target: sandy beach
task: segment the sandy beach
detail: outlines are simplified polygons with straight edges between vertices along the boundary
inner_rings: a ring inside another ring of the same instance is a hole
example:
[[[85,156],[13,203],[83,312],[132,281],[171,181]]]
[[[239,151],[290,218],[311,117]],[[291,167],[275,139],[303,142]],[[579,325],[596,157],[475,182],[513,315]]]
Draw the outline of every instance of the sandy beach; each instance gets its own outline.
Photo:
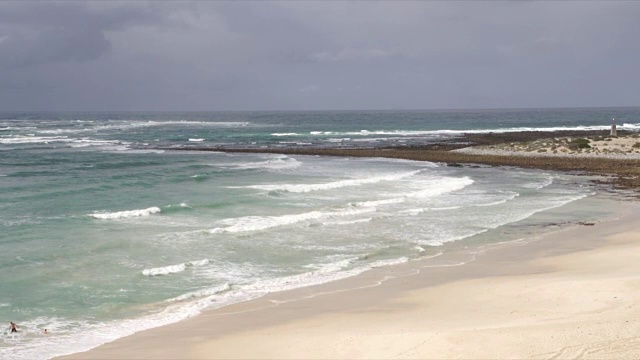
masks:
[[[309,359],[640,359],[640,70],[640,1],[322,1],[146,0],[124,1],[56,0],[0,0],[0,325],[0,360],[84,359]]]
[[[393,158],[444,163],[455,166],[482,164],[490,166],[510,166],[603,176],[607,180],[600,180],[614,185],[614,187],[640,191],[640,139],[638,133],[621,131],[617,137],[607,136],[607,132],[599,131],[524,131],[501,133],[470,133],[457,136],[428,145],[400,147],[376,148],[308,148],[302,147],[268,148],[187,147],[173,150],[202,151],[215,151],[251,153],[273,153],[278,154]],[[589,146],[579,147],[579,141],[584,141]]]
[[[637,221],[640,211],[636,202],[608,200],[621,213],[617,219],[591,224],[574,224],[536,239],[493,245],[396,266],[377,268],[360,276],[318,286],[271,294],[258,300],[213,310],[179,323],[138,333],[86,352],[64,357],[70,359],[105,359],[124,358],[261,359],[398,358],[402,359],[477,358],[637,358],[640,354],[640,295],[636,290],[640,280],[640,225]]]

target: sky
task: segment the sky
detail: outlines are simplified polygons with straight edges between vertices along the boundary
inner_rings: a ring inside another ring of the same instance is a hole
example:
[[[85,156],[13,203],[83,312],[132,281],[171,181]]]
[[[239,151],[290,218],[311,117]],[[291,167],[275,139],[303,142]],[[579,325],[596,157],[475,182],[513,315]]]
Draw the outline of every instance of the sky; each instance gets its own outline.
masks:
[[[0,111],[161,111],[443,109],[558,107],[640,106],[640,2],[634,1],[469,1],[282,1],[194,1],[0,1]]]

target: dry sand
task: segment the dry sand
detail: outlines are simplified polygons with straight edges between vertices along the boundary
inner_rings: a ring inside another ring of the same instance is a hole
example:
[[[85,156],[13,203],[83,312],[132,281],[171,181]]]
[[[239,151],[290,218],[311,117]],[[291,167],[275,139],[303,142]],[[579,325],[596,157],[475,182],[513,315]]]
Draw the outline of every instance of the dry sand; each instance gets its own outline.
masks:
[[[619,130],[618,137],[611,137],[602,131],[557,131],[551,132],[525,131],[523,132],[466,134],[442,140],[436,143],[419,146],[381,148],[309,148],[301,147],[271,148],[254,148],[194,147],[178,149],[192,151],[214,151],[303,155],[400,158],[410,160],[438,162],[456,166],[463,164],[482,164],[492,166],[511,166],[578,173],[601,176],[618,188],[630,189],[636,192],[636,196],[640,196],[640,133]],[[580,148],[575,141],[582,138],[590,139],[589,148]]]
[[[506,143],[480,146],[475,146],[456,150],[454,151],[475,154],[489,154],[531,156],[583,156],[603,158],[632,159],[640,159],[640,134],[628,134],[630,135],[616,136],[554,137],[522,142],[510,142]],[[576,142],[581,139],[587,140],[588,146],[582,147],[578,147]]]
[[[319,286],[270,295],[258,300],[214,310],[179,323],[138,333],[92,350],[69,357],[76,359],[157,358],[229,359],[238,358],[265,359],[301,359],[366,358],[370,359],[513,358],[555,359],[560,358],[640,358],[640,234],[639,209],[637,203],[619,203],[626,211],[618,220],[598,223],[594,226],[574,226],[529,242],[517,242],[480,249],[473,256],[475,260],[459,266],[448,266],[467,260],[463,253],[397,266],[375,269],[358,277]]]

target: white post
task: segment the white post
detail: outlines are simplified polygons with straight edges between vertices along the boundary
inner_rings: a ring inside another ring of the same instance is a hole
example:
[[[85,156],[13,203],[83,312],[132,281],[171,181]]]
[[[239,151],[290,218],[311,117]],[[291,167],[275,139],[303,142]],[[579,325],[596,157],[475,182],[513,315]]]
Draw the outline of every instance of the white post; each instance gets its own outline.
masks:
[[[617,136],[617,131],[616,126],[615,119],[616,118],[612,119],[611,129],[610,136]]]

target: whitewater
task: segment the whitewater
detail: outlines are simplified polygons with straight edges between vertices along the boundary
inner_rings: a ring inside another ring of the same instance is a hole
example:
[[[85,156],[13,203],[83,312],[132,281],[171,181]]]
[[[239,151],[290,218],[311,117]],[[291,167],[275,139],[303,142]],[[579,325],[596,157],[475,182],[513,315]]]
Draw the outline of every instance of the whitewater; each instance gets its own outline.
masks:
[[[368,112],[72,113],[0,113],[0,309],[0,320],[17,322],[22,332],[10,334],[7,327],[0,332],[0,359],[41,359],[86,350],[135,332],[179,321],[210,309],[255,299],[270,293],[306,287],[355,276],[374,268],[437,258],[450,251],[515,240],[534,233],[549,231],[549,223],[595,220],[604,216],[601,209],[588,207],[595,192],[585,178],[559,173],[506,168],[454,167],[434,163],[375,158],[348,158],[198,151],[202,148],[231,147],[274,150],[285,146],[316,147],[370,147],[423,145],[468,132],[505,132],[517,130],[590,129],[603,127],[615,116],[623,128],[640,130],[640,110],[632,108],[594,109]],[[559,211],[580,204],[581,212]]]

